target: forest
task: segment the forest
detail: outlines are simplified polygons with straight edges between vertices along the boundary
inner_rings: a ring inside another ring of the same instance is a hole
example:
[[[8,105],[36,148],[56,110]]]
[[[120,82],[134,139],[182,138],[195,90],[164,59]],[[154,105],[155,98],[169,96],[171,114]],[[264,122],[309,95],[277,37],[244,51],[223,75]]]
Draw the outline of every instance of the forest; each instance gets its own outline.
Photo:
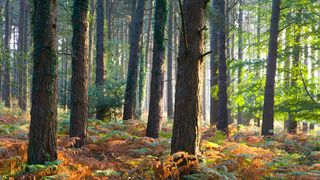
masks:
[[[101,179],[170,180],[315,180],[320,179],[320,90],[320,0],[0,0],[0,180],[53,180]]]

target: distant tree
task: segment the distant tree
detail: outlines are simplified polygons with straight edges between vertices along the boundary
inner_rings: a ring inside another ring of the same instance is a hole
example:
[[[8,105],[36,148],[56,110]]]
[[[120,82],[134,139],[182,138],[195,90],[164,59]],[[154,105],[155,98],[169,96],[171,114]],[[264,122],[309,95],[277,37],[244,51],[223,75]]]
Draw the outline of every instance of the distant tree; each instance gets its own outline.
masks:
[[[239,61],[243,61],[243,31],[243,10],[242,8],[243,4],[243,0],[239,0],[239,12],[238,35],[238,59]],[[240,106],[241,105],[238,105],[237,110],[237,122],[238,124],[242,124],[243,122],[243,112]],[[242,65],[239,65],[238,68],[238,87],[241,83],[242,79]]]
[[[211,71],[210,78],[210,90],[211,88],[210,95],[210,124],[211,126],[215,125],[218,121],[218,98],[217,94],[212,94],[217,91],[218,81],[218,49],[217,38],[218,24],[217,7],[217,0],[212,0],[213,17],[211,18],[210,23],[210,48],[212,52],[211,54],[210,67]]]
[[[171,148],[171,154],[175,153],[179,151],[184,151],[190,154],[197,154],[200,152],[202,119],[201,118],[201,102],[200,81],[203,68],[204,49],[205,9],[209,0],[184,0],[182,6],[180,0],[179,3],[181,8],[182,26],[181,30],[178,60],[177,79],[175,101],[174,123],[173,128]]]
[[[76,147],[82,147],[85,143],[86,136],[87,132],[88,104],[88,44],[88,14],[89,0],[75,0],[74,2],[72,19],[73,27],[73,32],[72,45],[73,49],[72,54],[72,68],[71,91],[71,104],[70,127],[69,132],[71,137],[77,137],[81,139],[76,143]]]
[[[9,2],[11,1],[7,0],[5,6],[5,28],[4,47],[5,58],[4,61],[4,71],[3,76],[4,76],[3,80],[4,80],[3,84],[2,95],[2,99],[4,100],[5,104],[5,106],[11,108],[11,93],[10,74],[10,48],[9,44],[10,38],[10,34],[9,15],[9,9],[10,11]]]
[[[101,89],[103,85],[104,81],[104,75],[105,71],[104,66],[104,1],[102,0],[97,0],[96,21],[96,27],[97,25],[96,34],[97,37],[96,42],[96,53],[97,51],[96,58],[96,86]],[[100,120],[103,120],[104,116],[104,110],[102,106],[101,108],[101,103],[97,102],[96,113],[96,118]]]
[[[140,43],[143,25],[144,10],[145,4],[145,0],[138,0],[137,5],[132,23],[132,26],[130,36],[130,52],[128,69],[127,82],[126,90],[125,95],[125,102],[124,107],[123,120],[128,120],[136,117],[135,109],[138,78],[139,59],[139,55]]]
[[[274,95],[275,77],[277,66],[277,57],[278,39],[279,31],[280,13],[280,9],[281,1],[279,0],[273,0],[272,7],[272,13],[270,29],[270,37],[269,44],[268,59],[267,72],[265,89],[264,100],[263,118],[262,129],[262,135],[266,136],[275,134],[274,133]]]
[[[29,136],[28,153],[28,164],[43,164],[47,161],[53,161],[57,159],[57,140],[56,136],[57,122],[57,65],[58,61],[56,52],[57,46],[56,42],[57,28],[57,0],[34,0],[33,6],[34,32],[34,47],[33,60],[34,58],[33,75],[32,102],[31,115],[31,120]]]
[[[159,134],[160,126],[160,122],[162,118],[163,108],[162,109],[163,97],[163,90],[164,86],[163,82],[164,78],[164,69],[165,45],[165,28],[167,17],[167,0],[156,0],[155,14],[154,35],[153,55],[152,70],[151,86],[149,111],[147,129],[146,136],[154,138],[158,138]]]

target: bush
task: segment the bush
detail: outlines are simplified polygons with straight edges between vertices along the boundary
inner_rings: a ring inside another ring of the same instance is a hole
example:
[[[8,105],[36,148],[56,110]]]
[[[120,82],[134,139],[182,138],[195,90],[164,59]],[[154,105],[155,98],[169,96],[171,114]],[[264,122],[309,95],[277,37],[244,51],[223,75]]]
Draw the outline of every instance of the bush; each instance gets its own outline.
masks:
[[[101,86],[93,86],[89,88],[89,112],[90,114],[94,114],[96,112],[96,108],[102,109],[104,110],[105,118],[109,120],[112,119],[117,119],[121,114],[121,107],[122,109],[124,99],[125,83],[124,81],[116,80],[112,80],[118,78],[113,78],[107,81]]]

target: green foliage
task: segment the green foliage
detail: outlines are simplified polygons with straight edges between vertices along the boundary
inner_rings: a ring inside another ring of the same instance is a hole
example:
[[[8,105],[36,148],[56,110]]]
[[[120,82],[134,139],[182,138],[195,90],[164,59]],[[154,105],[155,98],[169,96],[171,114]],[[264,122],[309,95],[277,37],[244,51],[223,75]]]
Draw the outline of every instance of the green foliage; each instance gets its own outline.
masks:
[[[101,87],[93,86],[89,89],[89,111],[92,115],[95,111],[95,108],[98,107],[104,109],[106,117],[110,120],[112,119],[116,119],[120,116],[124,98],[125,82],[120,80],[114,79],[110,79],[102,86]]]
[[[217,131],[215,135],[209,139],[209,141],[218,145],[219,145],[223,144],[226,138],[226,134],[225,133],[221,131]]]
[[[96,176],[113,176],[117,177],[121,176],[121,173],[111,169],[106,169],[108,170],[98,170],[93,174]]]

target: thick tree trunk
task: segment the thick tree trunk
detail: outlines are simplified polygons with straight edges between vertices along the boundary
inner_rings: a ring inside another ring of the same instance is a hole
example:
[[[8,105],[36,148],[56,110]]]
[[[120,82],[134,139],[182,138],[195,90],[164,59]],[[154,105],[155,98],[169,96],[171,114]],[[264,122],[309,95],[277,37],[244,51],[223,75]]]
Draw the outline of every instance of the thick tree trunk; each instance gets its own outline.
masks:
[[[57,65],[58,61],[56,51],[57,19],[57,0],[34,0],[33,18],[34,20],[34,51],[33,56],[34,60],[33,77],[32,102],[31,115],[31,120],[29,136],[28,153],[28,164],[43,164],[47,161],[53,161],[57,159],[57,141],[56,137],[57,119]]]
[[[160,129],[160,122],[162,118],[163,109],[162,108],[163,101],[164,75],[164,70],[163,70],[165,54],[165,26],[167,18],[167,0],[156,0],[155,18],[154,31],[154,44],[152,70],[151,84],[150,99],[149,111],[147,129],[146,136],[154,138],[158,138]]]
[[[173,9],[174,3],[175,2],[171,1],[169,3],[169,8],[168,27],[168,43],[167,62],[167,118],[172,119],[173,119],[173,78],[172,74],[173,66],[173,27]]]
[[[72,21],[73,27],[73,32],[72,45],[73,49],[72,54],[72,68],[71,91],[71,106],[70,123],[70,127],[69,131],[70,137],[77,137],[81,139],[76,143],[76,147],[81,148],[85,143],[87,131],[88,107],[88,10],[89,0],[76,0],[74,1]]]
[[[218,97],[216,93],[214,92],[217,92],[218,84],[218,46],[217,41],[218,21],[217,16],[213,16],[210,22],[210,48],[212,52],[211,54],[210,67],[211,71],[210,78],[210,125],[212,126],[217,124],[218,120],[218,109],[219,111],[218,104]],[[217,8],[217,0],[212,0],[212,8],[215,9]]]
[[[218,116],[217,129],[226,133],[228,132],[228,109],[227,105],[228,101],[227,88],[228,88],[227,81],[227,75],[226,54],[226,24],[225,19],[226,21],[225,8],[225,2],[223,1],[218,1],[217,4],[217,10],[219,18],[219,23],[218,21],[219,26],[218,31],[218,48],[219,60],[218,71],[219,69],[218,78],[218,105],[219,109],[218,112]]]
[[[141,36],[143,27],[143,22],[144,12],[145,0],[138,0],[138,2],[133,21],[132,26],[131,32],[130,45],[130,52],[128,69],[127,82],[124,107],[123,120],[127,120],[132,119],[136,117],[135,109],[136,99],[137,84],[138,76],[139,56],[139,52]]]
[[[10,75],[10,49],[9,45],[10,35],[9,16],[9,0],[7,0],[5,6],[5,28],[4,47],[5,56],[4,65],[4,76],[3,81],[4,79],[2,93],[2,98],[5,102],[5,106],[11,108],[11,94]]]
[[[98,87],[98,91],[102,91],[103,86],[104,82],[104,33],[104,13],[103,0],[97,0],[97,8],[96,13],[97,11],[96,20],[97,30],[96,49],[96,86]],[[104,116],[104,110],[102,106],[100,105],[104,103],[100,101],[102,100],[97,100],[96,111],[96,118],[100,120],[103,120]]]
[[[174,118],[173,133],[171,148],[171,154],[175,153],[179,151],[184,151],[190,154],[196,154],[200,153],[201,139],[201,111],[200,82],[202,78],[204,46],[204,30],[200,30],[205,28],[205,10],[208,0],[184,0],[181,10],[182,14],[182,31],[180,37],[180,42],[178,62],[177,81],[176,87],[175,106]]]
[[[269,45],[268,60],[267,71],[266,82],[264,98],[263,121],[262,126],[262,135],[266,136],[275,134],[274,133],[274,94],[275,78],[277,62],[277,54],[279,29],[280,13],[280,7],[281,1],[279,0],[273,0],[272,7],[272,13],[270,29],[270,36]]]

